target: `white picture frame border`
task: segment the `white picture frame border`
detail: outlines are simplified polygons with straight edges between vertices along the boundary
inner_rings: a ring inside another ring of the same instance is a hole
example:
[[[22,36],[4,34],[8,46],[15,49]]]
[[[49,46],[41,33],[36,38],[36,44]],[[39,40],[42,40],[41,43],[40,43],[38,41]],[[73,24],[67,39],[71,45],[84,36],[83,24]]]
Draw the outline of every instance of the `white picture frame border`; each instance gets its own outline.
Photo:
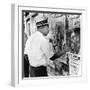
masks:
[[[86,73],[87,60],[83,60],[83,47],[84,47],[83,45],[84,41],[82,40],[84,35],[84,30],[86,30],[86,9],[84,8],[74,8],[76,7],[68,8],[69,7],[61,8],[56,8],[42,7],[38,7],[30,6],[26,4],[12,4],[11,7],[11,85],[14,86],[25,86],[40,85],[45,85],[52,84],[61,83],[65,83],[86,82],[87,80],[87,71]],[[78,77],[64,77],[66,76],[62,77],[61,76],[59,77],[43,78],[39,78],[35,79],[37,78],[26,79],[22,79],[22,30],[21,32],[22,28],[22,22],[21,24],[22,18],[22,10],[28,10],[43,11],[59,12],[68,12],[66,13],[70,12],[73,13],[77,12],[75,13],[80,13],[82,14],[81,29],[82,29],[81,34],[81,52],[82,68],[82,76]]]

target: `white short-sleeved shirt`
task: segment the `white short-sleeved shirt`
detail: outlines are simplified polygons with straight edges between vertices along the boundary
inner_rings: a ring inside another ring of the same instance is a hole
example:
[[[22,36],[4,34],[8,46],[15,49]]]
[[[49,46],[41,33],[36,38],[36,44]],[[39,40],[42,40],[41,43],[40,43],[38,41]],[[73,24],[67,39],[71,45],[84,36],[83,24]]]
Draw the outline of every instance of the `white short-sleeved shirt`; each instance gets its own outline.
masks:
[[[30,64],[35,67],[43,65],[46,66],[47,62],[48,59],[49,61],[49,59],[53,54],[53,53],[50,48],[50,45],[48,41],[43,35],[41,35],[43,34],[38,31],[37,31],[31,36],[30,36],[26,43],[25,48],[25,54],[28,54]]]

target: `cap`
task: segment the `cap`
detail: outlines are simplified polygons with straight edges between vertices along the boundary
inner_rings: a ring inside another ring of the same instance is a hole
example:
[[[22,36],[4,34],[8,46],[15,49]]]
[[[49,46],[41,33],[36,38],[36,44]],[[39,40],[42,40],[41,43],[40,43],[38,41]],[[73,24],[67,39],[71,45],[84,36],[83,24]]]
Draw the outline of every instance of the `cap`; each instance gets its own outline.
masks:
[[[49,27],[48,18],[47,19],[40,21],[36,23],[37,27],[38,28],[42,27],[47,26]]]
[[[32,18],[35,18],[38,14],[39,13],[34,13],[32,16]]]

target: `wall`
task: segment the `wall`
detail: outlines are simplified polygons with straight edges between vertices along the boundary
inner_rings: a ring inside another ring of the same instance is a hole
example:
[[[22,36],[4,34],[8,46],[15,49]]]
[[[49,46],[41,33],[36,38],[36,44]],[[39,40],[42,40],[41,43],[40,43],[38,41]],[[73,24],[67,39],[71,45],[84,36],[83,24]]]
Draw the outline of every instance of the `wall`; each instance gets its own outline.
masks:
[[[83,45],[84,47],[83,52],[83,56],[84,60],[85,60],[89,61],[87,63],[88,82],[82,83],[76,83],[64,84],[60,84],[60,86],[57,80],[57,82],[54,86],[52,82],[50,85],[37,86],[35,88],[34,86],[25,88],[20,87],[22,88],[20,88],[21,90],[24,89],[39,90],[46,89],[44,90],[49,89],[53,90],[57,89],[61,89],[66,90],[66,89],[73,90],[71,89],[75,90],[79,90],[79,89],[83,90],[87,89],[85,90],[90,90],[89,87],[90,89],[89,85],[90,81],[90,69],[89,71],[90,65],[89,66],[90,62],[89,54],[90,46],[90,39],[89,41],[90,36],[89,23],[90,17],[89,18],[88,16],[90,16],[90,3],[89,2],[90,0],[50,0],[52,1],[48,0],[1,0],[0,5],[0,42],[1,40],[0,47],[0,60],[1,58],[0,67],[0,89],[7,89],[11,90],[14,88],[10,86],[11,72],[11,3],[19,2],[24,3],[30,3],[31,6],[49,7],[63,7],[61,6],[70,7],[83,7],[87,8],[87,17],[88,18],[86,23],[87,25],[87,27],[84,33],[83,34]],[[39,80],[38,84],[40,82]]]

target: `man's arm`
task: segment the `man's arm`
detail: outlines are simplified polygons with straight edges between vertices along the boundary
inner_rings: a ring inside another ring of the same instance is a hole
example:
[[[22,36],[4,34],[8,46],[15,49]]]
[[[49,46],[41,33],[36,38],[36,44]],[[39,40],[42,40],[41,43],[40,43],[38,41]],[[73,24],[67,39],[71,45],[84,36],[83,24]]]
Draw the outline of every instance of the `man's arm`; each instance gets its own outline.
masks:
[[[50,59],[50,60],[54,60],[53,61],[58,58],[60,57],[68,51],[70,50],[67,48],[62,51],[60,51],[54,54]]]
[[[42,41],[41,45],[41,49],[48,59],[52,56],[53,56],[54,53],[53,52],[50,47],[50,43],[47,41]]]

